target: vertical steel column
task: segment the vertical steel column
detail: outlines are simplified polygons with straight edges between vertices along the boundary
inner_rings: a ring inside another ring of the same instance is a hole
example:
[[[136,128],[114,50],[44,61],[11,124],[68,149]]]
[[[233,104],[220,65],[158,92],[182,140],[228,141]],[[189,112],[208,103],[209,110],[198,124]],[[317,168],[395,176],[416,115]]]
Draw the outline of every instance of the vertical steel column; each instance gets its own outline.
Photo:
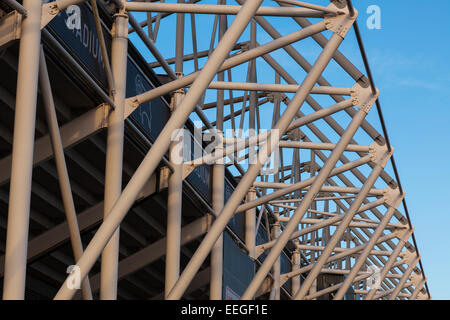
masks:
[[[212,249],[211,254],[211,263],[210,286],[210,300],[222,300],[223,265],[223,234],[221,234],[215,243]],[[215,212],[220,212],[223,207],[224,203],[224,164],[215,163],[213,167],[213,208]]]
[[[169,177],[168,184],[167,226],[166,245],[165,284],[165,296],[166,298],[179,277],[180,269],[180,261],[182,212],[182,186],[183,180],[182,175],[183,171],[181,159],[174,159],[181,156],[183,151],[183,135],[180,134],[175,137],[177,141],[172,141],[170,148],[170,159],[173,171]],[[176,28],[175,65],[175,72],[178,78],[183,76],[184,35],[185,15],[181,13],[177,13]],[[172,113],[174,113],[177,107],[181,102],[184,95],[183,89],[178,89],[174,94],[172,98]],[[178,3],[184,2],[179,0]]]
[[[292,267],[291,272],[295,272],[300,269],[301,261],[300,249],[298,248],[299,242],[297,238],[294,242],[297,248],[293,251],[291,259],[292,259]],[[297,275],[291,278],[291,296],[295,296],[296,292],[299,290],[300,286],[301,276]]]
[[[71,244],[75,262],[80,258],[83,252],[83,248],[74,204],[72,194],[63,148],[52,93],[44,52],[41,46],[40,57],[40,68],[39,72],[41,89],[46,113],[47,124],[49,129],[52,147],[55,157],[55,161],[63,204],[70,236]],[[84,300],[92,300],[92,294],[88,276],[82,281],[82,292]]]
[[[211,269],[210,278],[210,300],[221,300],[223,297],[222,289],[223,275],[223,234],[220,234],[211,251],[210,262]],[[213,195],[212,200],[213,208],[216,213],[220,213],[224,205],[224,190],[225,168],[223,159],[219,159],[213,166]],[[217,152],[222,152],[223,148],[223,135],[224,101],[224,90],[217,90],[216,119],[217,138],[221,139],[220,143],[216,148]],[[226,15],[219,15],[219,30],[218,41],[220,42],[224,35],[227,27]],[[224,81],[224,72],[218,72],[218,81]],[[218,4],[225,4],[225,0],[219,0]]]
[[[165,297],[166,297],[179,277],[180,269],[181,230],[182,218],[182,191],[183,175],[182,159],[179,159],[183,151],[183,134],[180,133],[174,137],[176,141],[172,141],[170,148],[170,160],[173,170],[170,175],[168,181],[167,216],[166,254],[165,267]],[[184,95],[182,90],[177,90],[172,97],[172,113],[176,109]]]
[[[222,293],[223,271],[223,234],[220,234],[211,251],[211,255],[210,292],[210,300],[221,300],[223,295]],[[225,167],[223,163],[223,159],[219,159],[213,166],[213,207],[214,211],[220,213],[224,204],[224,186],[225,178],[224,174]],[[218,131],[217,134],[222,136],[222,131]]]
[[[33,156],[38,78],[40,46],[40,32],[41,10],[42,1],[32,0],[23,0],[23,6],[29,14],[22,22],[22,27],[18,65],[18,72],[14,128],[11,175],[6,243],[3,299],[8,300],[12,299],[19,300],[24,298],[27,257],[28,236]]]
[[[272,274],[273,278],[272,289],[270,296],[271,300],[280,300],[280,288],[281,260],[279,255],[272,267]],[[274,98],[274,114],[277,121],[279,117],[280,105],[281,100],[279,93],[275,93],[276,98]],[[275,240],[279,238],[281,231],[280,221],[276,221],[276,223],[272,227],[272,240]],[[252,23],[252,46],[254,47],[256,44],[256,23],[254,20]],[[278,84],[280,83],[280,75],[275,71],[275,83]],[[279,207],[276,207],[274,213],[277,220],[279,217]],[[294,184],[295,178],[294,169],[292,167],[291,175]],[[277,183],[280,181],[278,173],[274,175],[274,179]],[[252,82],[255,83],[257,82],[255,77]],[[252,94],[256,95],[256,90]],[[257,60],[254,60],[255,65]],[[291,164],[294,167],[295,163]],[[296,150],[293,151],[295,154]],[[282,150],[277,152],[282,152]]]
[[[280,283],[281,263],[281,259],[279,254],[278,256],[274,263],[272,268],[273,284],[272,288],[273,296],[273,300],[280,300]],[[272,239],[276,240],[280,237],[281,229],[279,221],[278,220],[272,227]]]
[[[347,236],[345,240],[346,240],[346,248],[349,249],[350,249],[350,246],[351,236],[350,232],[347,232]],[[349,255],[345,260],[345,268],[346,270],[350,270],[351,269],[350,264],[351,259]],[[325,211],[327,211],[326,209]]]
[[[126,91],[127,57],[128,35],[128,15],[121,13],[115,15],[112,33],[113,37],[112,44],[112,69],[115,87],[115,94],[114,99],[115,109],[110,113],[108,126],[107,139],[105,181],[104,210],[105,219],[121,194],[122,185],[123,148],[124,130],[124,111]],[[117,297],[117,280],[119,249],[119,243],[120,225],[114,233],[103,251],[101,259],[101,274],[100,299],[105,300],[115,300]]]
[[[257,102],[257,92],[253,90],[254,91],[250,91],[249,108],[249,126],[250,134],[249,138],[251,139],[251,136],[255,134],[254,129],[255,131],[255,121]],[[250,29],[250,39],[251,37],[250,45],[250,49],[256,48],[256,23],[253,19],[250,24],[251,28]],[[256,59],[252,59],[254,60],[249,61],[250,65],[249,72],[249,79],[251,83],[257,83],[256,76]],[[251,156],[256,152],[249,149],[249,161]],[[256,149],[256,146],[252,146],[252,150]]]
[[[256,236],[256,207],[254,207],[245,211],[245,243],[249,251],[249,256],[253,259],[255,258]],[[256,199],[256,191],[254,187],[251,187],[248,193],[247,201],[250,202]]]
[[[316,170],[315,153],[313,149],[311,149],[310,152],[310,164],[309,162],[310,167],[309,168],[310,178],[314,178]],[[311,245],[315,246],[316,244],[316,236],[318,233],[317,229],[316,231],[310,233],[309,236],[310,234]],[[313,263],[316,261],[316,251],[312,251],[311,254],[310,258],[310,262]],[[316,210],[316,202],[314,199],[311,204],[310,209],[315,210]],[[310,211],[309,214],[311,218],[315,218],[316,214],[315,213]]]

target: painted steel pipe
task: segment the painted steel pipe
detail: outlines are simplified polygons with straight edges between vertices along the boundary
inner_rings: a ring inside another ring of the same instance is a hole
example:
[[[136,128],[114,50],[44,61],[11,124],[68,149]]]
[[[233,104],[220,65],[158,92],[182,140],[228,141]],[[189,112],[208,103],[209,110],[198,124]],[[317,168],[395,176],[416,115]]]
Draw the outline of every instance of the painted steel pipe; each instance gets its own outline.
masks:
[[[167,213],[166,259],[165,262],[165,284],[164,295],[166,298],[179,276],[180,270],[181,238],[183,188],[183,169],[182,164],[177,158],[183,154],[183,135],[174,135],[173,140],[169,149],[169,155],[174,171],[170,174],[168,182]],[[177,14],[176,19],[175,69],[176,75],[181,76],[183,71],[182,57],[184,53],[184,14]],[[184,96],[184,94],[181,90],[174,93],[171,103],[172,108],[171,110],[172,114],[176,110]]]
[[[258,91],[277,92],[281,92],[294,93],[298,91],[300,85],[282,84],[276,84],[249,82],[236,82],[214,81],[207,87],[210,89],[236,90],[245,91]],[[330,95],[335,94],[351,96],[351,88],[345,87],[336,87],[318,86],[314,86],[310,93],[314,94]]]
[[[73,200],[72,192],[64,154],[64,150],[61,139],[54,101],[44,53],[41,46],[40,55],[40,71],[39,69],[40,84],[46,115],[47,124],[48,126],[53,150],[55,157],[55,161],[58,177],[63,204],[70,236],[71,245],[75,261],[78,261],[83,252],[83,248],[78,223],[77,216]],[[82,281],[82,295],[85,300],[92,300],[92,294],[88,276]]]
[[[110,114],[107,134],[106,157],[105,181],[104,202],[104,219],[107,219],[110,211],[120,196],[122,191],[123,150],[124,138],[124,108],[126,92],[127,59],[128,37],[128,16],[123,14],[117,14],[114,21],[113,28],[112,52],[111,56],[112,62],[112,71],[115,87],[114,103],[116,107]],[[101,261],[101,276],[100,299],[105,300],[117,300],[117,286],[118,282],[117,277],[118,271],[120,228],[117,228],[103,251]]]
[[[34,0],[24,0],[23,5],[29,15],[22,22],[22,29],[20,42],[14,128],[12,158],[12,162],[7,226],[3,296],[3,300],[22,300],[24,297],[27,256],[28,235],[33,157],[34,138],[35,134],[36,106],[38,83],[40,40],[41,2]]]
[[[26,18],[28,13],[26,9],[20,4],[17,1],[13,0],[3,0],[3,2],[4,2],[12,8],[17,11],[21,14],[22,14],[24,18]]]
[[[237,5],[222,5],[202,4],[180,3],[175,3],[127,2],[126,5],[126,10],[131,11],[157,12],[172,13],[184,13],[205,14],[228,15],[234,15],[238,13],[242,7]],[[291,8],[277,7],[260,7],[255,14],[257,16],[269,16],[292,17],[308,17],[319,18],[324,17],[324,12],[316,10],[300,8]]]

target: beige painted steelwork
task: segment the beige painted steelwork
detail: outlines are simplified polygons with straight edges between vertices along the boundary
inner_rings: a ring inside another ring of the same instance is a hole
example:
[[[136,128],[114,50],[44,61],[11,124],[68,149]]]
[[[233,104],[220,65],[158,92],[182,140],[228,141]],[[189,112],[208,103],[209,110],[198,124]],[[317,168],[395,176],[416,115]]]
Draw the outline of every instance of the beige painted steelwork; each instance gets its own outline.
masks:
[[[27,265],[52,275],[37,259],[47,254],[62,263],[68,260],[57,250],[69,240],[82,284],[80,293],[73,285],[73,275],[54,274],[53,279],[60,284],[54,299],[91,298],[117,299],[120,280],[126,279],[150,298],[178,299],[200,291],[211,299],[224,299],[224,232],[228,232],[257,268],[240,299],[349,299],[349,292],[364,299],[431,299],[398,174],[373,80],[357,26],[357,12],[348,0],[333,0],[327,7],[296,1],[237,0],[233,3],[218,0],[217,4],[179,1],[173,3],[115,0],[106,5],[103,1],[64,0],[48,1],[23,0],[23,6],[12,0],[7,0],[10,12],[0,17],[0,48],[6,48],[15,41],[20,41],[17,65],[6,55],[18,75],[15,101],[4,91],[0,92],[1,99],[15,114],[13,135],[2,125],[1,130],[13,151],[0,159],[0,184],[5,186],[10,179],[9,196],[0,194],[9,207],[6,242],[0,261],[0,275],[4,278],[3,299],[25,299]],[[108,90],[99,86],[46,28],[60,12],[87,2],[92,9]],[[59,55],[98,96],[99,103],[73,118],[52,93],[52,78],[47,67],[47,49],[40,50],[41,38],[54,46]],[[161,85],[127,97],[127,62],[132,32],[136,34],[153,57],[147,66],[160,72]],[[173,133],[184,126],[189,119],[201,120],[196,129],[214,136],[217,143],[215,152],[179,162],[180,141],[172,141]],[[157,138],[151,143],[129,117],[146,102],[170,96],[170,117]],[[191,172],[205,164],[212,165],[211,204],[204,200],[186,181]],[[89,186],[72,180],[67,159],[77,164],[104,187],[103,202],[89,193]],[[367,69],[361,72],[338,48],[353,28]],[[33,168],[42,168],[59,181],[63,204],[43,188],[37,189],[32,179]],[[66,214],[66,222],[55,224],[36,212],[29,203],[33,193]],[[73,148],[84,141],[90,141],[105,153],[105,175]],[[133,132],[148,148],[131,167],[125,160],[126,132]],[[214,17],[213,26],[201,25],[203,37],[207,26],[212,28],[209,48],[199,48],[198,15]],[[159,233],[159,238],[149,243],[139,227],[124,218],[131,214],[136,215]],[[194,219],[185,217],[185,194],[195,195],[203,208]],[[152,212],[138,206],[149,199],[160,203],[166,214],[162,225],[152,217]],[[318,52],[316,60],[309,64],[297,42],[312,38]],[[134,276],[141,269],[163,284],[157,288],[148,287]],[[36,118],[39,79],[46,115],[47,127]],[[105,25],[100,18],[99,9],[111,16],[112,47],[106,45]],[[227,224],[240,213],[243,217],[244,235],[241,240]],[[339,86],[332,86],[325,78],[330,67],[343,78]],[[47,227],[29,240],[29,218]],[[119,230],[140,244],[134,251],[124,248]],[[383,131],[379,133],[366,118],[369,112],[379,114]],[[233,192],[225,202],[225,178],[232,174],[236,183]],[[280,18],[287,21],[292,30],[284,35],[275,27]],[[321,280],[328,275],[342,276],[341,281],[323,286]],[[270,157],[278,159],[273,172],[263,171],[265,164]],[[162,277],[148,266],[156,261],[164,262]],[[87,203],[77,216],[74,195]],[[132,14],[137,11],[147,12],[147,19],[141,22]],[[186,46],[185,28],[190,25],[192,45]],[[167,22],[175,26],[175,35],[160,26]],[[175,56],[165,56],[163,45],[174,49]],[[288,256],[289,271],[282,269],[281,260]],[[57,112],[66,114],[64,122],[59,128]],[[257,242],[257,233],[265,232],[266,242]],[[395,179],[384,169],[390,162],[393,168]],[[88,276],[101,256],[101,266]],[[83,249],[82,236],[89,233],[89,238]],[[167,192],[167,204],[157,197]],[[53,158],[56,164],[56,171],[48,161]],[[106,142],[98,135],[105,131]],[[257,39],[273,39],[260,44]],[[234,129],[233,135],[227,135],[227,129]]]

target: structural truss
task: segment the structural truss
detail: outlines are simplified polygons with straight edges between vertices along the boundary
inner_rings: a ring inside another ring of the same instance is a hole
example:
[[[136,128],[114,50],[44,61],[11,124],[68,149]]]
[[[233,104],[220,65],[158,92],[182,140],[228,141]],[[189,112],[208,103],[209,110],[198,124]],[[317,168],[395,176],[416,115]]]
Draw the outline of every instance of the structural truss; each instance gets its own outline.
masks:
[[[1,4],[0,46],[3,51],[0,73],[18,85],[2,86],[2,152],[0,162],[3,243],[0,269],[4,299],[24,299],[27,290],[53,293],[55,299],[94,298],[99,292],[100,299],[132,298],[289,299],[430,299],[405,200],[381,112],[379,94],[371,75],[357,25],[357,13],[350,1],[336,0],[319,5],[295,0],[144,1],[22,0],[3,0]],[[64,27],[98,60],[105,82],[96,81],[96,67],[83,64],[84,56],[60,41]],[[227,283],[224,269],[251,264],[251,277],[239,281],[245,285],[239,290]],[[151,79],[152,87],[130,74],[129,57]],[[231,261],[226,248],[229,239],[239,248],[240,258]],[[342,52],[350,51],[364,69],[360,71]],[[206,192],[192,187],[193,176],[206,186]],[[168,118],[163,122],[157,106],[167,105]],[[86,28],[85,12],[89,14],[94,29]],[[77,89],[65,85],[65,73]],[[384,168],[392,168],[393,178]]]

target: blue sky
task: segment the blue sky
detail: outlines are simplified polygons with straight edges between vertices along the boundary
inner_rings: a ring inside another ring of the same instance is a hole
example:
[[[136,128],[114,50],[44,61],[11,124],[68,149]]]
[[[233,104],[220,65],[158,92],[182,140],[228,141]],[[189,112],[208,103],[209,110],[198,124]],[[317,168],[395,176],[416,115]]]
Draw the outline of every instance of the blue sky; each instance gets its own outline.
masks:
[[[359,13],[358,21],[376,85],[380,90],[380,99],[391,142],[395,149],[395,156],[416,236],[430,290],[434,299],[450,299],[449,278],[450,255],[448,233],[450,218],[446,200],[450,198],[450,169],[447,164],[450,157],[450,63],[450,26],[448,19],[450,0],[435,0],[427,6],[420,0],[352,0]],[[174,17],[169,17],[161,25],[161,35],[156,44],[165,56],[174,56]],[[203,51],[209,47],[212,17],[198,15],[196,20],[199,46]],[[348,35],[340,49],[360,70],[364,69],[352,30]],[[371,5],[378,5],[381,10],[381,30],[369,30],[365,24],[370,15],[365,10]],[[334,86],[352,85],[351,81],[342,79],[342,73],[332,61],[327,69],[326,77]],[[312,42],[305,41],[294,46],[312,63],[320,51]],[[277,52],[272,55],[288,66],[292,75],[302,77],[302,71],[294,62],[290,65],[284,52]],[[285,23],[286,18],[270,18],[269,21],[277,22],[278,31],[284,35],[293,31],[293,22]],[[258,58],[258,80],[262,82],[273,82],[273,72],[268,72]],[[192,53],[190,19],[186,16],[186,53]],[[381,132],[376,112],[373,108],[367,119]],[[233,77],[233,81],[246,81],[241,76],[247,72],[244,65]],[[264,43],[272,39],[259,29],[257,42]],[[327,0],[310,1],[327,6]],[[155,59],[149,54],[144,53],[150,62]],[[192,71],[192,65],[185,70],[185,74]],[[136,42],[143,53],[148,51]],[[388,165],[387,172],[393,172]],[[270,1],[265,1],[265,5],[270,5]],[[143,14],[135,14],[142,19]],[[243,37],[249,33],[247,28]]]
[[[450,40],[450,26],[448,20],[450,9],[450,0],[434,0],[426,10],[419,0],[394,0],[358,0],[353,3],[359,11],[359,24],[376,85],[380,90],[380,99],[391,142],[395,149],[395,156],[401,180],[406,193],[406,197],[418,244],[430,291],[434,299],[450,299],[449,279],[450,263],[449,237],[450,216],[446,201],[450,196],[448,182],[450,178],[450,169],[448,165],[450,141]],[[377,4],[381,10],[381,30],[370,30],[365,27],[365,21],[369,15],[365,13],[367,7],[372,4]],[[425,9],[429,14],[423,15]]]

